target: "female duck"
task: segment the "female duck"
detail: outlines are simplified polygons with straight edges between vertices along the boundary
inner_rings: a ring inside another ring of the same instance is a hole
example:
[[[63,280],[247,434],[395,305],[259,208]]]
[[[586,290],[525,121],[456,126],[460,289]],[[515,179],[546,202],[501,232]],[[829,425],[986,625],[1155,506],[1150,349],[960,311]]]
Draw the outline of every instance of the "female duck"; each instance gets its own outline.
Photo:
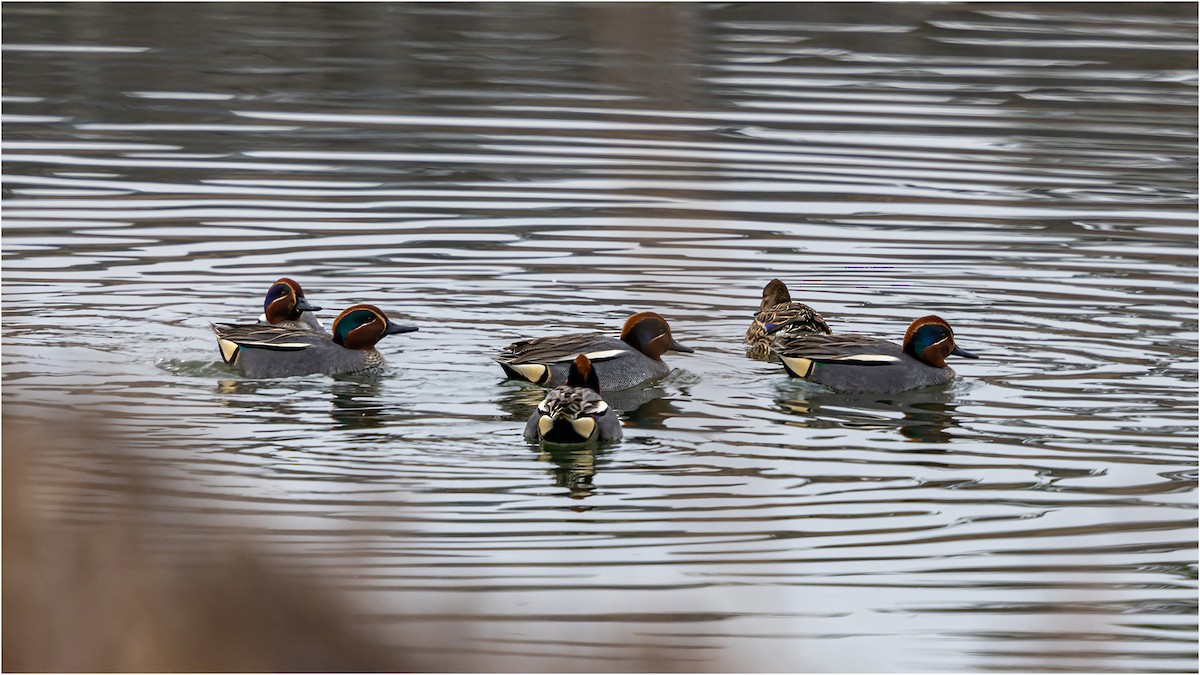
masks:
[[[773,346],[791,376],[824,385],[838,392],[853,393],[889,394],[948,382],[955,378],[955,372],[946,365],[945,358],[951,354],[973,359],[978,357],[957,346],[950,325],[936,316],[925,316],[911,323],[901,345],[880,339],[856,335],[793,334],[779,335]]]
[[[619,339],[598,333],[582,333],[545,337],[515,342],[502,350],[496,360],[509,378],[522,379],[540,385],[555,387],[564,384],[573,355],[584,354],[589,359],[601,385],[607,390],[618,390],[631,388],[666,375],[670,370],[660,357],[668,350],[690,353],[694,350],[675,341],[666,320],[652,311],[633,314],[625,323]]]
[[[209,324],[216,336],[223,360],[253,378],[267,378],[317,374],[331,375],[377,371],[383,366],[384,358],[373,346],[386,335],[417,331],[416,327],[400,325],[390,322],[384,313],[372,305],[359,304],[345,310],[333,321],[332,334],[318,333],[311,330],[259,324]]]
[[[621,440],[622,428],[616,414],[601,397],[599,379],[587,356],[579,354],[569,368],[565,384],[550,391],[529,418],[524,431],[524,437],[528,442],[572,443],[605,442]]]
[[[832,334],[831,330],[820,314],[806,304],[792,301],[786,285],[778,279],[773,279],[763,290],[760,308],[745,336],[744,343],[749,344],[748,353],[752,358],[764,358],[770,356],[772,341],[779,334]]]
[[[309,304],[300,285],[289,278],[280,278],[269,288],[264,301],[264,313],[259,318],[259,322],[285,328],[314,331],[320,333],[326,333],[325,329],[312,313],[323,309]]]

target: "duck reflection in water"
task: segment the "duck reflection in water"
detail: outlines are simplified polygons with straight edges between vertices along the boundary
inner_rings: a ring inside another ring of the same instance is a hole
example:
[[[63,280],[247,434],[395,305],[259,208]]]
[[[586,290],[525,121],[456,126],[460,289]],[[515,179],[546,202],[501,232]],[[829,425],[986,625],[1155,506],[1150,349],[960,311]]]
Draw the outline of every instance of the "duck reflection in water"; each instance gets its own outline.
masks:
[[[217,381],[216,390],[219,405],[254,413],[264,413],[263,418],[268,421],[277,421],[282,424],[294,424],[297,419],[302,419],[313,412],[306,408],[311,399],[301,391],[309,383],[297,381],[231,379],[222,379]]]
[[[883,430],[894,429],[907,439],[914,442],[941,444],[949,443],[953,437],[949,429],[959,425],[953,416],[957,406],[953,403],[955,396],[948,386],[932,387],[885,395],[842,394],[793,380],[778,384],[776,402],[784,412],[795,415],[795,420],[785,423],[817,429],[842,428],[870,430]]]
[[[670,400],[665,389],[656,386],[642,389],[627,390],[606,394],[605,397],[612,407],[619,411],[629,427],[641,429],[665,429],[665,421],[671,417],[680,414],[680,410]]]
[[[582,500],[594,494],[593,478],[604,462],[607,451],[605,445],[567,446],[544,444],[539,447],[539,460],[553,464],[551,472],[556,486],[568,489],[571,499]],[[637,390],[627,390],[606,395],[606,399],[614,409],[620,411],[626,427],[645,429],[657,429],[664,428],[666,420],[681,412],[666,397],[666,391],[658,386]]]
[[[257,413],[266,413],[262,419],[295,426],[297,420],[314,419],[313,402],[331,396],[330,415],[335,429],[375,429],[386,425],[388,407],[380,397],[380,378],[368,375],[346,375],[327,380],[294,382],[298,386],[285,395],[280,395],[279,390],[284,388],[279,381],[234,379],[219,380],[216,387],[221,405]]]
[[[592,495],[595,491],[593,479],[604,452],[602,447],[595,444],[581,445],[542,444],[539,448],[538,460],[554,465],[550,472],[554,479],[554,486],[568,489],[568,496],[573,499],[580,500]]]
[[[375,429],[384,426],[387,418],[385,413],[388,408],[380,397],[380,378],[369,376],[343,376],[334,379],[332,389],[332,405],[330,413],[337,429]]]

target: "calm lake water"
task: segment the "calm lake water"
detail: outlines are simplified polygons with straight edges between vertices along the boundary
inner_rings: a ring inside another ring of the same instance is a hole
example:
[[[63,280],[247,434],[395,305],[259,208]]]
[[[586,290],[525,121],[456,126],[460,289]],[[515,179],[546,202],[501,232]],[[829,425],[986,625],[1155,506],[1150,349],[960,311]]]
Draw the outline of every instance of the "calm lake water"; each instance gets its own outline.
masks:
[[[122,476],[148,471],[159,480],[163,551],[245,540],[332,581],[353,597],[364,624],[404,649],[481,654],[495,668],[621,669],[631,640],[668,652],[680,669],[887,671],[1194,671],[1197,667],[1196,511],[1197,391],[1197,26],[1195,4],[925,5],[257,4],[6,4],[3,13],[3,405],[10,420],[99,412],[135,436],[126,453],[46,453],[93,495],[76,520],[104,511]],[[673,371],[646,404],[624,415],[625,441],[596,452],[545,452],[521,441],[521,427],[542,391],[504,380],[491,355],[515,338],[580,330],[615,332],[631,312],[658,310],[695,354],[668,354]],[[880,399],[838,396],[789,381],[779,365],[747,360],[740,341],[765,283],[778,276],[840,331],[899,339],[911,319],[934,312],[954,324],[960,345],[984,358],[953,363],[962,378],[951,386]],[[380,343],[390,365],[383,377],[246,380],[222,366],[207,322],[256,318],[268,284],[284,274],[300,281],[326,324],[350,303],[372,302],[420,331]],[[404,643],[405,626],[446,627],[418,646]],[[466,614],[476,623],[466,639],[451,628]]]

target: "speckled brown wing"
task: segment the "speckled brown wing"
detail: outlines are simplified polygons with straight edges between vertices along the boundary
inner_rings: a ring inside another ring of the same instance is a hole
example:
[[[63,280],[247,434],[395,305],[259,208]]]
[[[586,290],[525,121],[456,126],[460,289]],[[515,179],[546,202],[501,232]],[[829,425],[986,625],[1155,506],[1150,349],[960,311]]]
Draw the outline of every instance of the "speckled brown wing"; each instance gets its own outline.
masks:
[[[809,306],[798,302],[787,302],[758,312],[745,335],[744,342],[750,346],[750,356],[763,359],[771,354],[774,335],[767,333],[767,324],[777,325],[776,333],[797,334],[809,333],[814,334],[832,334],[831,330],[821,315]]]

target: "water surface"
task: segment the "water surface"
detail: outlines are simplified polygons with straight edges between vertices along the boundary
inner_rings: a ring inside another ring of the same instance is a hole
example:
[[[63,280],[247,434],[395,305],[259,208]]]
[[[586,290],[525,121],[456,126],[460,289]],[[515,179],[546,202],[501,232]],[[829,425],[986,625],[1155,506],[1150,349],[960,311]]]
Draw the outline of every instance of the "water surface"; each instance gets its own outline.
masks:
[[[146,470],[159,478],[163,550],[247,540],[328,578],[355,596],[364,623],[402,649],[481,654],[493,668],[623,668],[632,641],[665,650],[681,669],[888,671],[1192,671],[1196,670],[1197,182],[1195,5],[698,5],[530,4],[123,4],[4,6],[3,403],[13,418],[99,412],[136,436],[127,453],[52,453],[95,494],[87,513],[105,510],[121,476]],[[667,355],[674,371],[643,406],[625,413],[625,442],[593,452],[544,451],[521,442],[520,429],[541,391],[504,380],[489,355],[515,338],[579,330],[615,332],[631,312],[658,310],[695,355]],[[910,320],[933,312],[953,323],[961,345],[985,358],[956,364],[955,385],[874,400],[836,395],[787,380],[779,365],[745,359],[740,341],[764,283],[778,276],[835,329],[899,339]],[[206,322],[255,318],[268,284],[284,274],[300,281],[328,324],[342,307],[368,301],[421,330],[380,344],[391,365],[384,376],[247,381],[221,365]],[[471,614],[477,628],[419,644],[405,644],[405,625],[451,626]]]

